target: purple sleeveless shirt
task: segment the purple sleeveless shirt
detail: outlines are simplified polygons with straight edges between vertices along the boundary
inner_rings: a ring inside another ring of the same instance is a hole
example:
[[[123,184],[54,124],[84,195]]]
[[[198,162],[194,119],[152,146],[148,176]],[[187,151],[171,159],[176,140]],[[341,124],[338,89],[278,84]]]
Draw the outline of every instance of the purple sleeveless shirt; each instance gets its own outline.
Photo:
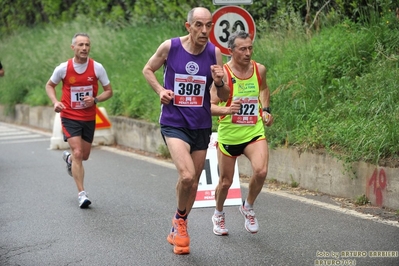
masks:
[[[212,127],[212,121],[210,107],[210,87],[213,81],[211,73],[210,66],[216,64],[215,46],[212,43],[208,42],[203,52],[198,55],[193,55],[187,52],[183,47],[179,38],[173,38],[171,41],[171,47],[166,61],[164,65],[164,88],[174,91],[175,97],[173,101],[166,105],[161,105],[160,124],[175,127],[181,127],[189,129],[204,129]]]

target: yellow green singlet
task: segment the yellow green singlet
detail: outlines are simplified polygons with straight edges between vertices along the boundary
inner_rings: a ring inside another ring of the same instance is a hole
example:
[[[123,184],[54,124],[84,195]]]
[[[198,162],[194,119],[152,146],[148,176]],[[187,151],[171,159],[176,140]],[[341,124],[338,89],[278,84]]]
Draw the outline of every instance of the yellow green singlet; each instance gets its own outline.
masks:
[[[232,101],[236,99],[242,99],[243,102],[239,113],[235,115],[225,115],[219,117],[218,136],[218,142],[223,144],[236,145],[251,141],[256,136],[262,136],[257,140],[265,138],[264,124],[262,118],[262,108],[259,96],[260,94],[261,78],[259,74],[256,62],[252,61],[254,73],[247,79],[241,79],[235,75],[227,64],[223,65],[227,71],[229,81],[231,81],[230,86],[230,97],[227,102],[221,102],[217,105],[227,107],[231,105]]]

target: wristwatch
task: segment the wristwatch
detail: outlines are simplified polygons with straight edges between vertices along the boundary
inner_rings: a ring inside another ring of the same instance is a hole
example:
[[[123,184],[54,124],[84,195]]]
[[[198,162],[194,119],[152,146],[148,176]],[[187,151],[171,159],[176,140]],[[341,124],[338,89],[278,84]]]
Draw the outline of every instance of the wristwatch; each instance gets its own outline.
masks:
[[[265,107],[261,109],[263,110],[261,111],[269,112],[267,113],[271,114],[271,108],[269,107]]]
[[[218,84],[214,83],[215,84],[216,88],[220,88],[224,87],[225,83],[224,84],[223,78],[221,81],[221,85],[216,85]]]
[[[94,104],[97,104],[98,102],[98,100],[95,96],[94,100]]]

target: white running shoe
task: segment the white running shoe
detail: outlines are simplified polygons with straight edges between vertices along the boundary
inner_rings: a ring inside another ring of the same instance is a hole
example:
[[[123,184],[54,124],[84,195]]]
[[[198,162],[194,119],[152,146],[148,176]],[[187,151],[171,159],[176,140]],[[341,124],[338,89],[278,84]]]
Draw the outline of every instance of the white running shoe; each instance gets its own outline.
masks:
[[[215,213],[212,217],[213,227],[213,231],[215,235],[220,235],[218,236],[224,235],[228,235],[228,230],[229,229],[225,228],[225,217],[224,213],[221,215],[215,215]]]
[[[253,234],[258,232],[259,228],[259,225],[254,213],[253,209],[246,209],[242,204],[239,208],[240,213],[244,216],[245,220],[245,228],[248,232],[253,233]]]
[[[66,162],[67,166],[66,166],[68,174],[71,176],[72,176],[71,163],[68,162],[68,160],[71,154],[67,151],[65,151],[67,150],[63,151],[63,160]]]
[[[88,208],[88,207],[91,203],[91,202],[87,196],[87,193],[85,191],[81,191],[78,195],[79,205],[80,208]]]

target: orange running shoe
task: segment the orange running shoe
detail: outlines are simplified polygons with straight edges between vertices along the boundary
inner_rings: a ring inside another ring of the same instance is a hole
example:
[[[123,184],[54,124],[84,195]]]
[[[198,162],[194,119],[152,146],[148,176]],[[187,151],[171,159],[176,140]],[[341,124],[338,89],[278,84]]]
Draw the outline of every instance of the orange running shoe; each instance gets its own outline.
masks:
[[[173,243],[174,229],[174,228],[173,225],[170,231],[170,232],[167,237],[167,241],[172,245],[174,245]]]
[[[183,219],[179,219],[173,218],[172,221],[172,226],[173,226],[171,231],[168,235],[167,240],[170,244],[174,245],[174,250],[173,250],[175,254],[186,254],[190,253],[190,238],[187,231],[187,221]]]

